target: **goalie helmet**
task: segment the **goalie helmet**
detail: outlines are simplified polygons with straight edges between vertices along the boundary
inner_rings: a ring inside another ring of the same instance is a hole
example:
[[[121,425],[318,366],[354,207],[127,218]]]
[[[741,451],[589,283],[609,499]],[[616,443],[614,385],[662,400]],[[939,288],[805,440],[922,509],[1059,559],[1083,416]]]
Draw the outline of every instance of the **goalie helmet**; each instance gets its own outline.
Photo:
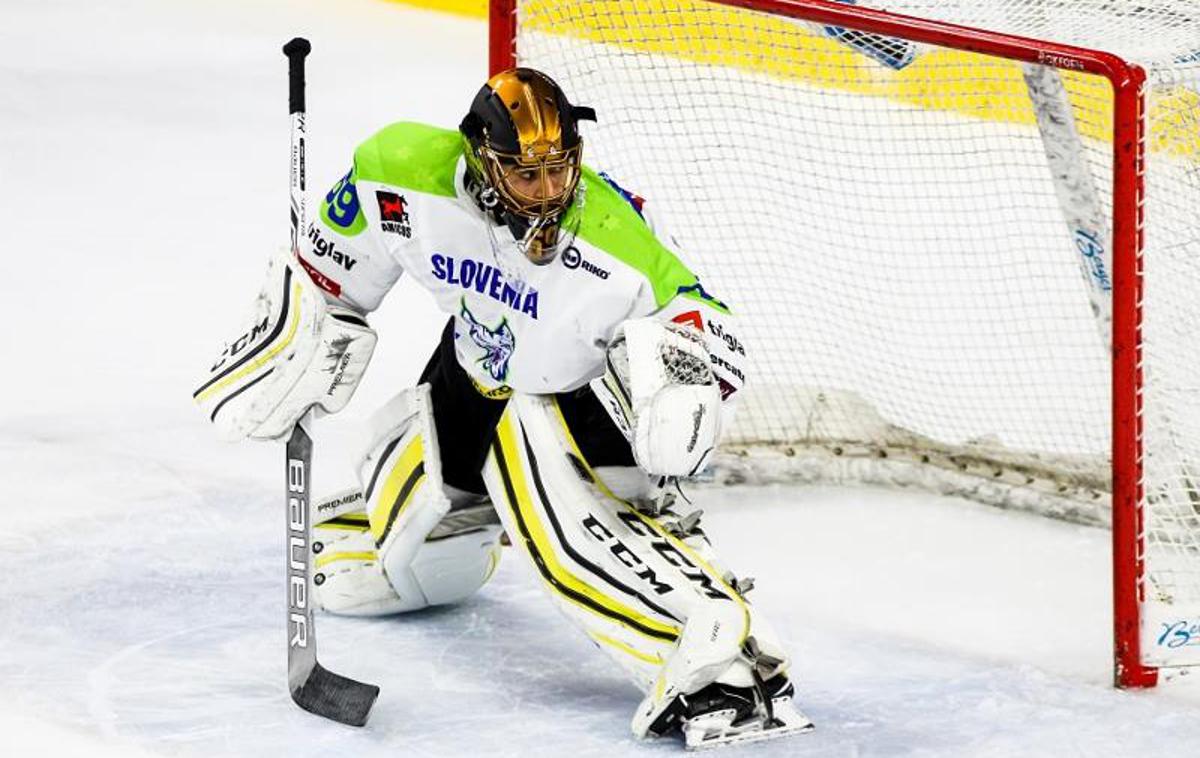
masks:
[[[577,127],[580,120],[596,120],[593,109],[572,105],[551,77],[530,68],[514,68],[493,76],[479,91],[459,127],[464,139],[469,183],[480,205],[511,231],[523,254],[531,261],[539,265],[551,262],[558,252],[560,226],[576,192],[580,178],[582,143]]]

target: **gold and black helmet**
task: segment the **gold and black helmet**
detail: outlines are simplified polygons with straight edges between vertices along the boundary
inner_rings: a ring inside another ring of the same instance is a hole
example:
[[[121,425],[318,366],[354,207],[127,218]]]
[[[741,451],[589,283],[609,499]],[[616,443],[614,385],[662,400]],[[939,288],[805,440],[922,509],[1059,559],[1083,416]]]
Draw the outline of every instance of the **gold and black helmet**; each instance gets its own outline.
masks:
[[[468,173],[482,205],[508,226],[532,262],[547,263],[556,255],[560,221],[573,199],[580,179],[582,140],[577,128],[579,120],[596,120],[593,109],[570,104],[560,87],[550,77],[532,68],[514,68],[495,75],[480,89],[459,128],[466,142]]]

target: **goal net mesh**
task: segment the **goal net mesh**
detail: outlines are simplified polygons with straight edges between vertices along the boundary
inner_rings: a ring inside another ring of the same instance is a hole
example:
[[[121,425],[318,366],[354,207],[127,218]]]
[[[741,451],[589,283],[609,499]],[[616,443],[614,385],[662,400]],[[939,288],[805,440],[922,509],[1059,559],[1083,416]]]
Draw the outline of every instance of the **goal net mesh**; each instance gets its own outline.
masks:
[[[1085,235],[1064,216],[1063,179],[1052,168],[1022,63],[896,39],[891,47],[853,31],[710,3],[685,0],[526,0],[518,4],[517,60],[558,78],[574,102],[597,108],[599,121],[585,126],[585,160],[645,199],[710,292],[731,306],[753,367],[723,459],[722,476],[760,480],[777,476],[917,485],[1091,523],[1108,522],[1112,487],[1112,367],[1107,324],[1092,295],[1111,286],[1113,131],[1113,92],[1107,78],[1059,70],[1080,151],[1072,182],[1089,182],[1101,223]],[[898,13],[1112,52],[1145,67],[1147,111],[1143,326],[1144,472],[1149,591],[1166,600],[1200,602],[1200,278],[1200,11],[1193,4],[1027,0],[983,1],[883,0],[868,4]]]

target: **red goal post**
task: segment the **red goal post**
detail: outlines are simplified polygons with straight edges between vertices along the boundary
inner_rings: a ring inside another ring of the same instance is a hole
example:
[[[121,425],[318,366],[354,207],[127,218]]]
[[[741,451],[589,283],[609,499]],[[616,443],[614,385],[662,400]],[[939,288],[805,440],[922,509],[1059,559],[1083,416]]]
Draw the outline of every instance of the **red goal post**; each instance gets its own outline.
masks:
[[[1146,527],[1143,507],[1146,502],[1143,439],[1142,311],[1146,132],[1146,71],[1138,64],[1108,52],[871,9],[851,4],[810,0],[647,0],[647,6],[669,6],[672,11],[710,5],[819,25],[827,30],[850,30],[896,38],[938,48],[966,51],[1068,72],[1082,72],[1106,79],[1111,86],[1111,177],[1111,200],[1105,212],[1112,229],[1109,246],[1111,258],[1111,510],[1116,684],[1125,687],[1152,687],[1158,679],[1158,666],[1145,663],[1143,642],[1149,632],[1142,614],[1146,596],[1145,567]],[[563,83],[573,96],[571,73],[523,56],[521,26],[528,1],[490,0],[490,71],[494,72],[525,63],[542,68]],[[566,37],[591,22],[606,23],[600,17],[590,20],[581,16],[565,24]],[[602,128],[606,103],[593,101],[587,94],[575,98],[598,109]],[[590,36],[593,43],[614,44],[608,31]],[[639,5],[638,0],[629,0],[624,5]],[[600,2],[597,6],[620,5]]]

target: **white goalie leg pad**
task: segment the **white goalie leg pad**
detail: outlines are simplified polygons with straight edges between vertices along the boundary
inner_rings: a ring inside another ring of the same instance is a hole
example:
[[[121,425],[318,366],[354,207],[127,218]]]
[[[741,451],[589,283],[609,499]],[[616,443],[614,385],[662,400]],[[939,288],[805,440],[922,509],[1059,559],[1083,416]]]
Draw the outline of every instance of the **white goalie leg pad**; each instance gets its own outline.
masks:
[[[426,541],[419,549],[408,569],[413,581],[418,586],[428,605],[439,605],[457,603],[476,593],[492,576],[499,562],[501,553],[500,534],[502,530],[498,525],[493,524],[479,527],[468,532]]]
[[[501,547],[499,541],[500,526],[492,523],[477,523],[440,536],[444,521],[418,550],[404,576],[412,579],[420,591],[407,593],[407,599],[402,599],[385,574],[363,504],[363,493],[358,487],[336,494],[316,504],[314,530],[314,594],[318,607],[330,613],[352,616],[376,616],[393,614],[433,605],[457,602],[474,593],[490,578],[499,561]]]
[[[465,527],[450,516],[451,502],[444,492],[428,384],[401,393],[376,413],[371,422],[373,435],[368,452],[358,469],[363,492],[362,511],[367,524],[362,536],[363,554],[375,551],[374,568],[363,562],[361,578],[342,580],[338,595],[333,592],[334,575],[328,576],[318,590],[325,609],[346,613],[393,613],[460,601],[477,591],[490,577],[498,561],[500,528],[495,523],[468,523]],[[436,530],[443,521],[454,522],[455,528]],[[386,581],[386,588],[375,579],[376,570]]]
[[[384,575],[363,504],[362,490],[355,488],[334,495],[314,505],[313,545],[314,595],[317,606],[328,612],[353,616],[374,616],[398,612],[404,608],[398,596]]]
[[[266,283],[256,299],[249,323],[223,350],[192,397],[216,426],[220,438],[232,441],[245,438],[274,439],[288,434],[297,420],[314,405],[332,414],[342,409],[351,398],[372,355],[377,337],[363,317],[352,310],[327,303],[324,296],[288,251],[281,251],[270,262]]]
[[[529,556],[559,608],[646,691],[657,681],[665,663],[675,655],[682,637],[697,639],[687,650],[691,683],[720,676],[738,656],[750,629],[750,612],[744,600],[700,554],[657,521],[612,495],[584,460],[552,397],[517,394],[510,399],[484,469],[485,482],[508,535]],[[688,633],[693,617],[704,632]],[[719,620],[721,626],[714,637],[713,620]]]
[[[629,439],[638,464],[651,474],[671,476],[691,476],[702,469],[715,449],[720,433],[720,391],[713,375],[703,335],[685,326],[650,318],[628,320],[620,325],[608,351],[605,375],[591,382],[591,387],[614,422]]]

